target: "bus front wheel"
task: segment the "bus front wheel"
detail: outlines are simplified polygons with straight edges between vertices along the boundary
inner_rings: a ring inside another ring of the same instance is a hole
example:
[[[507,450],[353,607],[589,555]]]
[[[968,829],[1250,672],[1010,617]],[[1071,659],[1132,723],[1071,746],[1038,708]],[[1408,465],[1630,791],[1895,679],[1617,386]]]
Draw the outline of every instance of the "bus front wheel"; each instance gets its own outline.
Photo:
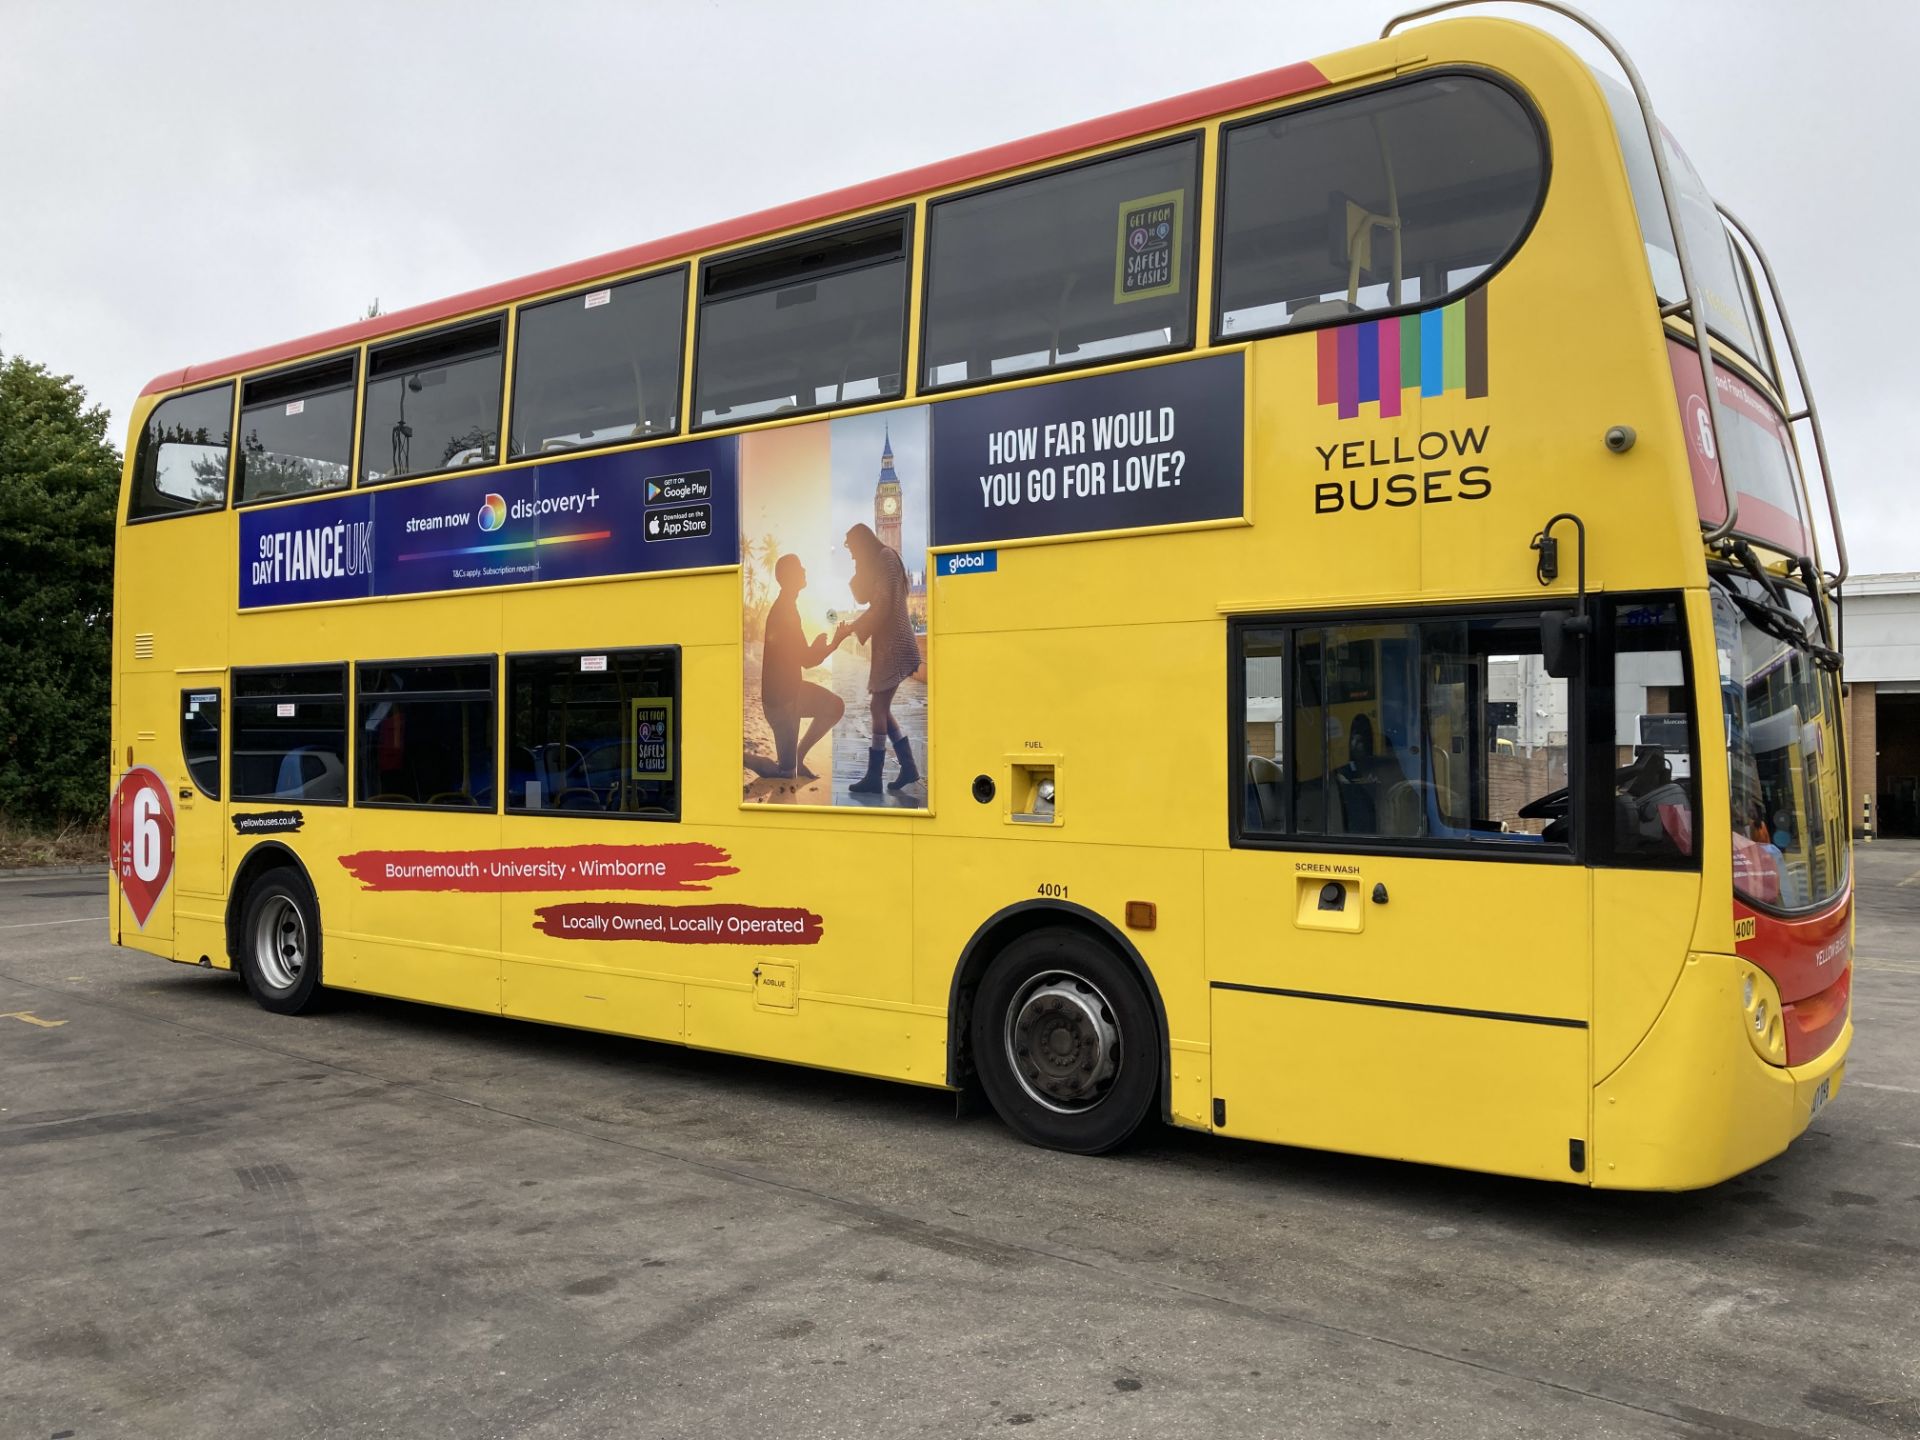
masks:
[[[249,890],[243,913],[237,958],[249,992],[261,1007],[277,1014],[296,1015],[316,1007],[321,993],[321,936],[317,905],[307,884],[292,870],[276,869],[261,877]]]
[[[1130,967],[1109,948],[1074,928],[1052,927],[1031,931],[1010,943],[988,966],[975,999],[971,1035],[974,1063],[989,1100],[1007,1125],[1030,1144],[1081,1154],[1102,1154],[1123,1144],[1146,1118],[1155,1096],[1160,1064],[1157,1027],[1148,1000]]]

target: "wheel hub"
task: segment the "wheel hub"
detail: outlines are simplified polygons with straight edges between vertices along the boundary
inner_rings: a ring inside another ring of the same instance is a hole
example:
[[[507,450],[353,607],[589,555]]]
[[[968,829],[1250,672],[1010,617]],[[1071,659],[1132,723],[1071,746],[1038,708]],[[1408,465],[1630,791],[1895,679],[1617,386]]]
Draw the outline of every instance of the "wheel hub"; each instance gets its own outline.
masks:
[[[1120,1068],[1120,1035],[1111,1007],[1098,989],[1082,977],[1064,972],[1049,972],[1032,979],[1009,1006],[1006,1045],[1011,1068],[1024,1089],[1037,1102],[1053,1110],[1068,1113],[1089,1109],[1105,1096]]]
[[[306,923],[297,905],[284,896],[277,896],[264,907],[256,924],[254,940],[254,954],[261,976],[275,989],[289,989],[297,983],[304,969],[307,947]]]

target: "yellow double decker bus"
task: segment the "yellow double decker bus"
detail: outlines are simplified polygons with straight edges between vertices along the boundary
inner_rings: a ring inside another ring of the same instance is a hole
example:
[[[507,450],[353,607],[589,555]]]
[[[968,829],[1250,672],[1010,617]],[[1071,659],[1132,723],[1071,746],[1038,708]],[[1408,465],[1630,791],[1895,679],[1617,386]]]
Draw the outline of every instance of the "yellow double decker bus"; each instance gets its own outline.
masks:
[[[1019,1137],[1074,1152],[1111,1150],[1150,1118],[1240,1137],[1616,1188],[1706,1186],[1780,1153],[1838,1087],[1850,1040],[1850,864],[1830,606],[1846,562],[1820,554],[1795,429],[1819,430],[1765,257],[1707,195],[1620,54],[1624,86],[1526,24],[1449,16],[1330,56],[154,380],[133,412],[116,570],[112,939],[167,959],[239,971],[263,1007],[292,1015],[343,989],[982,1093]]]

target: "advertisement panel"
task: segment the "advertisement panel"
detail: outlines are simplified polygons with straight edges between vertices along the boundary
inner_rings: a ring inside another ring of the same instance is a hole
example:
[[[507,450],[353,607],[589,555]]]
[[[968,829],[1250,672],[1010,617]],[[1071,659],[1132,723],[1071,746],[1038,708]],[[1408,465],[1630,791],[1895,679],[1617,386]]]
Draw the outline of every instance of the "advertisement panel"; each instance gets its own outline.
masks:
[[[926,806],[928,636],[927,632],[928,410],[919,406],[762,432],[745,437],[742,454],[744,715],[743,720],[743,801],[754,803],[922,809]]]
[[[477,476],[455,476],[425,484],[364,491],[306,504],[252,509],[241,512],[240,608],[444,591],[523,583],[694,569],[735,564],[738,558],[737,439],[726,437],[642,450],[588,456]]]
[[[933,545],[948,547],[1236,518],[1244,513],[1244,356],[1233,354],[956,399],[933,407]]]

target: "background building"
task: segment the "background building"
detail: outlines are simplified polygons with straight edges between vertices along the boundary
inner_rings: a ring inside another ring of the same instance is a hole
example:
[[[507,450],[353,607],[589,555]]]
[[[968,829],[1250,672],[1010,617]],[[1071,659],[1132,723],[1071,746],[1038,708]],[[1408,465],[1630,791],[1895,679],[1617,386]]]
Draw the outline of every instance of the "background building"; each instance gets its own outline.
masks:
[[[1845,657],[1844,680],[1847,688],[1853,824],[1859,830],[1863,798],[1873,797],[1875,834],[1920,835],[1920,572],[1852,576],[1843,587],[1841,642]]]

